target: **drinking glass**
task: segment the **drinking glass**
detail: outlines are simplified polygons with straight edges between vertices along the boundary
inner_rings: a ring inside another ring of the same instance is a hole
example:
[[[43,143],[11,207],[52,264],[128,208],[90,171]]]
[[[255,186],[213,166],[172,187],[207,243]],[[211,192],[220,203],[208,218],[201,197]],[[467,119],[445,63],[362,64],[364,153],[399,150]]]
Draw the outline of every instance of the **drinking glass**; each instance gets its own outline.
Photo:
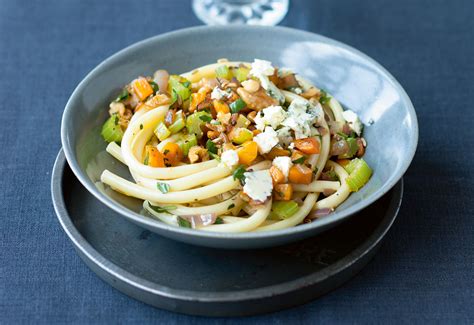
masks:
[[[284,18],[288,11],[289,0],[193,0],[192,5],[194,12],[200,20],[209,25],[249,24],[254,25],[276,25]]]

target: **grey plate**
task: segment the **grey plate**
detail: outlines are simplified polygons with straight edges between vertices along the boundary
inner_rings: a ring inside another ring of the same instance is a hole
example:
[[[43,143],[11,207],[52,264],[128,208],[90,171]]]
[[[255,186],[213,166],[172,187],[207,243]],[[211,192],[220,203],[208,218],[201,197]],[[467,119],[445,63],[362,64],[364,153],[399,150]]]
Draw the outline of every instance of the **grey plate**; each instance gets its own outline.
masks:
[[[124,217],[151,231],[170,238],[198,245],[221,248],[259,248],[285,244],[313,236],[336,225],[377,200],[388,191],[399,181],[411,162],[417,145],[418,129],[415,111],[406,93],[393,76],[372,59],[355,49],[334,40],[315,34],[282,27],[230,26],[188,28],[154,37],[135,44],[108,58],[84,78],[69,99],[64,112],[61,131],[63,148],[69,164],[81,183],[99,200]],[[117,94],[122,86],[139,75],[149,75],[159,68],[164,68],[173,73],[182,73],[203,65],[211,63],[223,57],[233,60],[251,61],[255,58],[269,59],[277,66],[291,68],[331,93],[346,107],[357,112],[364,123],[375,122],[365,128],[364,136],[369,144],[364,158],[374,170],[371,180],[358,192],[354,193],[329,216],[302,226],[267,232],[225,233],[210,232],[171,226],[140,214],[141,203],[121,197],[112,191],[104,191],[97,183],[103,170],[109,169],[125,177],[130,177],[129,171],[104,153],[106,145],[100,134],[101,126],[106,118],[108,104]]]
[[[379,200],[344,223],[316,237],[289,245],[257,250],[224,250],[193,246],[170,240],[150,232],[131,223],[96,200],[75,178],[61,150],[56,161],[52,175],[52,199],[59,220],[66,233],[72,241],[78,254],[99,277],[117,289],[134,298],[160,308],[182,313],[211,316],[240,316],[275,311],[307,302],[339,286],[358,272],[373,256],[396,217],[402,200],[403,184],[402,180]]]

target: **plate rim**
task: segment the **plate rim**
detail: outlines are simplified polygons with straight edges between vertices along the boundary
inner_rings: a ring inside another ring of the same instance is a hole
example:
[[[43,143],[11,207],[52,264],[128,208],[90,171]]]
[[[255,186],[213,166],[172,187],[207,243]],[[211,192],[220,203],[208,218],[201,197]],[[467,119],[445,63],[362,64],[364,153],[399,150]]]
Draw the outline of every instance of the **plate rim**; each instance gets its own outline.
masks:
[[[113,210],[136,224],[144,225],[151,230],[168,232],[200,239],[209,239],[233,241],[238,241],[250,239],[266,239],[282,237],[310,232],[320,228],[330,227],[348,218],[355,213],[370,205],[392,189],[403,176],[412,162],[417,148],[419,133],[417,117],[414,107],[405,90],[389,71],[384,68],[381,64],[362,52],[342,42],[314,33],[286,27],[276,26],[197,26],[177,30],[154,36],[132,44],[119,51],[105,59],[89,72],[74,90],[66,104],[61,121],[61,142],[67,160],[74,174],[82,184],[94,197]],[[411,121],[412,119],[413,136],[408,146],[408,159],[403,162],[400,168],[399,175],[393,175],[386,183],[383,190],[376,191],[363,200],[359,201],[343,211],[336,213],[331,218],[321,219],[316,222],[303,225],[297,228],[289,228],[264,232],[246,233],[226,233],[198,231],[193,229],[175,227],[141,215],[122,206],[110,198],[102,194],[87,178],[82,171],[77,160],[74,156],[74,150],[69,144],[66,124],[76,98],[91,78],[98,74],[115,60],[125,55],[132,49],[139,49],[154,41],[163,40],[190,33],[198,33],[208,30],[227,31],[235,29],[253,31],[273,30],[302,35],[316,39],[326,44],[337,46],[357,55],[368,61],[393,84],[408,110]]]
[[[139,277],[109,261],[101,254],[83,237],[70,218],[63,195],[62,182],[65,170],[68,166],[63,150],[61,149],[56,158],[53,168],[51,179],[51,192],[54,209],[58,220],[61,226],[86,264],[91,268],[88,261],[97,266],[102,274],[93,269],[101,278],[107,276],[117,279],[123,282],[134,290],[140,290],[152,295],[167,299],[176,300],[182,302],[223,303],[240,302],[278,296],[305,289],[317,285],[321,280],[321,276],[316,276],[317,272],[293,280],[258,288],[232,291],[219,291],[218,293],[210,291],[195,291],[170,288]],[[327,268],[325,273],[330,273],[326,278],[342,273],[367,258],[377,248],[392,226],[398,215],[402,202],[404,190],[404,182],[402,177],[393,190],[393,195],[387,207],[385,215],[381,222],[367,239],[347,255]],[[274,249],[270,247],[264,249]]]

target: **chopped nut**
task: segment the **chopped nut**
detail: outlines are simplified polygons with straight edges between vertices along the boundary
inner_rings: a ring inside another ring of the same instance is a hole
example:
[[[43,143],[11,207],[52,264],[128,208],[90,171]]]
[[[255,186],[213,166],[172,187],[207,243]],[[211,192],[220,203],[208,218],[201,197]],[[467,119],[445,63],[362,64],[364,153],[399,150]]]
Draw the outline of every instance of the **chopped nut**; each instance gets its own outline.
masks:
[[[257,112],[255,111],[251,111],[247,116],[247,117],[250,121],[255,123],[255,118],[257,114]]]
[[[307,99],[309,99],[313,97],[320,96],[320,90],[318,88],[314,87],[311,87],[299,95]]]
[[[189,149],[188,158],[191,164],[199,161],[205,161],[209,159],[209,155],[207,149],[204,148],[200,146],[194,146]]]
[[[111,102],[109,106],[110,107],[109,112],[110,115],[117,114],[118,114],[121,116],[124,114],[125,110],[125,106],[123,103],[119,102]]]
[[[207,133],[207,137],[210,139],[215,139],[219,137],[220,133],[216,131],[208,131]]]
[[[259,90],[260,86],[260,84],[256,81],[252,79],[248,79],[250,80],[243,81],[242,84],[243,88],[247,91],[251,93],[254,93]]]
[[[246,90],[241,87],[237,89],[237,92],[245,103],[247,104],[248,108],[255,110],[260,110],[273,105],[278,105],[278,101],[270,96],[261,88],[255,93],[250,93]]]

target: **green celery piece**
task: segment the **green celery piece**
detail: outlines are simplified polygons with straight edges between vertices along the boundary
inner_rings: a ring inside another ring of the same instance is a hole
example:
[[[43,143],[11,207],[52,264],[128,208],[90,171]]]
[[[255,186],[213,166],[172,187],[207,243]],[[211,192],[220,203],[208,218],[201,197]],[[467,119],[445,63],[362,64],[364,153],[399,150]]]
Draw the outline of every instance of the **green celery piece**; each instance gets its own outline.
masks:
[[[195,134],[186,134],[188,135],[184,135],[181,139],[176,142],[180,147],[183,152],[184,155],[187,156],[190,148],[197,145],[197,138]]]
[[[171,124],[168,128],[172,135],[173,134],[177,133],[185,127],[185,119],[182,113],[180,113],[181,111],[176,114],[177,118],[176,121]]]
[[[368,165],[363,159],[356,158],[352,160],[351,159],[350,163],[345,166],[345,169],[350,175],[346,178],[346,182],[352,192],[358,191],[362,187],[368,182],[372,174],[372,169]]]
[[[229,67],[225,65],[222,65],[215,69],[216,77],[221,78],[228,79],[226,80],[231,80],[233,76],[232,72],[229,68]]]
[[[271,218],[286,219],[290,217],[296,213],[299,209],[299,208],[298,204],[294,201],[276,201],[272,203]]]
[[[183,101],[187,100],[190,96],[191,95],[191,91],[190,87],[191,83],[186,79],[180,76],[176,75],[171,75],[169,78],[168,87],[168,91],[172,94],[172,98],[171,100],[173,104],[177,99],[179,95],[180,99]]]
[[[102,136],[106,142],[116,142],[120,143],[122,139],[124,133],[121,128],[119,124],[119,118],[117,114],[113,114],[103,125],[101,133]]]
[[[160,122],[155,129],[154,132],[157,137],[160,141],[162,141],[169,137],[171,134],[170,130],[169,130],[163,122]]]
[[[239,82],[241,82],[247,79],[250,69],[245,67],[240,67],[236,69],[234,69],[234,75]]]
[[[186,127],[189,133],[197,134],[195,135],[199,138],[203,137],[203,133],[200,126],[206,123],[200,118],[203,116],[207,116],[211,118],[212,120],[212,116],[208,112],[202,111],[198,111],[188,116],[186,120]]]
[[[236,144],[241,144],[252,139],[253,138],[253,134],[252,131],[249,130],[244,128],[238,128],[234,131],[232,132],[236,135],[232,138],[232,142],[233,142]]]

